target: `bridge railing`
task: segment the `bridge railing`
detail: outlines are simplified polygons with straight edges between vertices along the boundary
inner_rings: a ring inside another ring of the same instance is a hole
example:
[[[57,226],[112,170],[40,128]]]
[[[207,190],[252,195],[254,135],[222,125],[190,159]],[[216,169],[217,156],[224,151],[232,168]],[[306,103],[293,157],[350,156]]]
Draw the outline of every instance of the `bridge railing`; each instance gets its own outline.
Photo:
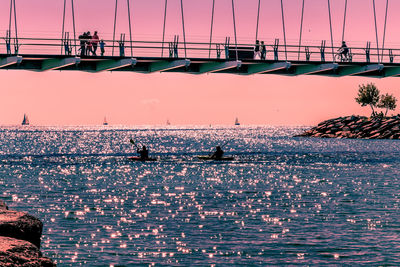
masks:
[[[369,43],[364,47],[353,47],[349,46],[349,53],[345,56],[338,53],[339,47],[333,47],[326,46],[324,41],[320,46],[314,45],[307,46],[289,45],[281,45],[276,39],[274,43],[265,44],[265,54],[254,52],[255,44],[248,44],[217,43],[195,42],[179,42],[176,37],[173,42],[145,41],[136,40],[131,43],[128,41],[120,41],[104,40],[104,54],[99,44],[96,52],[97,56],[132,57],[175,58],[222,59],[220,60],[262,60],[275,61],[328,62],[348,62],[395,63],[400,54],[400,49],[373,49]],[[82,56],[82,50],[86,50],[88,46],[83,43],[83,40],[63,39],[41,38],[15,38],[5,37],[0,39],[0,55],[55,55]],[[87,52],[86,57],[94,56],[91,52]]]

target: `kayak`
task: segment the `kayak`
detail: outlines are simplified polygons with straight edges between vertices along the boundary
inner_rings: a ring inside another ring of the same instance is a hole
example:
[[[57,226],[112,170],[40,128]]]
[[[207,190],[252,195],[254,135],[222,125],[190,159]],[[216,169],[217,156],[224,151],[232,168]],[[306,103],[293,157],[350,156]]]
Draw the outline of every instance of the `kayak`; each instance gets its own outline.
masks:
[[[225,157],[219,158],[219,159],[208,156],[198,156],[196,157],[200,160],[208,160],[223,161],[230,161],[234,160],[234,157]]]
[[[135,156],[133,157],[129,157],[128,159],[132,161],[140,161],[144,162],[149,161],[157,161],[157,159],[155,158],[142,159],[142,158]]]

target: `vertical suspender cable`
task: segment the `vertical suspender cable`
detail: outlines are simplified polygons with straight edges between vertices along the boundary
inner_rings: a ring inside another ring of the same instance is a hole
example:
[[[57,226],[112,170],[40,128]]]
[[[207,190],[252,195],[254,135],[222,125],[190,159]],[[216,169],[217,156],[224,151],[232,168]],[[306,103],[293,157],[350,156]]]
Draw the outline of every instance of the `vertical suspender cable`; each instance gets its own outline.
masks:
[[[331,11],[330,4],[330,0],[328,0],[328,9],[329,15],[330,31],[331,40],[332,56],[332,60],[335,61],[334,49],[333,38],[332,24]]]
[[[376,17],[376,13],[375,0],[373,0],[373,7],[374,15],[375,29],[376,37],[377,51],[378,59],[378,63],[380,63],[380,59],[379,55],[380,55],[379,51],[378,36],[377,22]]]
[[[344,41],[345,31],[346,22],[347,12],[347,0],[345,0],[344,15],[343,25],[342,38],[342,42]]]
[[[286,37],[285,22],[284,17],[284,13],[283,0],[281,0],[281,8],[282,22],[283,30],[284,40],[285,56],[286,61],[287,59],[287,50]]]
[[[63,18],[62,27],[62,31],[61,46],[61,54],[63,50],[63,44],[65,24],[65,20],[66,6],[66,0],[64,0]]]
[[[386,34],[386,28],[387,22],[388,10],[389,0],[387,0],[386,7],[385,19],[384,28],[383,38],[382,51],[381,62],[383,61],[384,53],[385,40]]]
[[[10,10],[9,25],[9,34],[11,38],[12,19],[13,4],[13,0],[10,0]]]
[[[183,30],[184,46],[185,58],[187,57],[186,44],[185,26],[184,21],[184,15],[183,0],[181,0],[181,10],[182,26]]]
[[[112,56],[114,56],[114,52],[115,38],[116,27],[117,17],[118,1],[119,0],[116,0],[115,11],[114,23],[113,38],[112,54]]]
[[[234,31],[235,41],[236,59],[238,62],[238,50],[237,41],[236,26],[235,13],[234,0],[232,0],[232,9],[233,21]]]
[[[18,37],[17,22],[16,7],[16,5],[15,0],[13,0],[14,2],[14,18],[15,34],[15,44],[17,48],[15,49],[18,49]]]
[[[129,25],[130,39],[130,43],[131,57],[133,57],[133,50],[132,35],[131,18],[130,4],[130,0],[127,0],[128,14]]]
[[[257,18],[256,31],[255,40],[257,41],[258,39],[259,25],[260,9],[261,0],[259,0],[258,3],[258,7]]]
[[[300,30],[299,45],[298,60],[300,60],[300,53],[301,49],[302,35],[303,24],[304,16],[304,10],[305,0],[303,0],[302,5],[302,10],[301,19]]]
[[[16,5],[15,0],[13,0],[14,4],[14,19],[15,35],[16,41],[18,44],[18,35],[17,24]]]
[[[164,46],[165,34],[166,21],[167,13],[167,6],[168,0],[165,0],[165,5],[164,16],[163,31],[162,44],[162,48],[161,57],[163,57]]]
[[[75,20],[74,3],[74,0],[71,0],[72,13],[73,23],[74,39],[75,55],[77,55],[76,37],[76,33]]]
[[[210,37],[209,52],[209,59],[211,56],[211,49],[212,43],[213,27],[214,18],[215,4],[215,0],[213,0],[212,7],[212,11],[211,24]]]

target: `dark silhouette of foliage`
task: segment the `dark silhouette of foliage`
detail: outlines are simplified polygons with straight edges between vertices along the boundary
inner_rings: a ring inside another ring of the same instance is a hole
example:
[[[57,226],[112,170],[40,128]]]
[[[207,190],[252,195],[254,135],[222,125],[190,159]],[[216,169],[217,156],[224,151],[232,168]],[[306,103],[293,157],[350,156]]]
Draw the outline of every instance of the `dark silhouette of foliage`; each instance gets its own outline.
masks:
[[[363,85],[365,84],[359,85],[358,95],[355,99],[357,103],[361,104],[363,107],[368,105],[371,107],[372,111],[372,116],[376,115],[375,109],[373,108],[377,107],[377,105],[380,99],[380,93],[378,89],[375,84],[371,83],[367,83],[369,84]]]
[[[377,107],[381,108],[385,108],[386,109],[385,113],[385,117],[387,114],[389,109],[390,110],[394,110],[397,106],[396,101],[397,103],[397,99],[392,95],[389,95],[387,92],[386,94],[381,96],[380,99],[379,104],[378,102]]]

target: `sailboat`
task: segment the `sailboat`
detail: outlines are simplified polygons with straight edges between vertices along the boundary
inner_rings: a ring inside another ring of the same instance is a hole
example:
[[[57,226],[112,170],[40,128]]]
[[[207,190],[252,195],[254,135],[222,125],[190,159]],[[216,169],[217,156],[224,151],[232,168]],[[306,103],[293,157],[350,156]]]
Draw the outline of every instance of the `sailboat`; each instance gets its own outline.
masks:
[[[103,125],[105,126],[109,125],[108,124],[106,117],[104,117]]]
[[[172,124],[170,122],[168,118],[166,124],[168,126]]]
[[[237,117],[235,120],[235,125],[238,126],[240,125],[240,123]]]
[[[22,125],[29,125],[30,123],[27,115],[25,113],[24,115],[24,119],[23,117]]]

